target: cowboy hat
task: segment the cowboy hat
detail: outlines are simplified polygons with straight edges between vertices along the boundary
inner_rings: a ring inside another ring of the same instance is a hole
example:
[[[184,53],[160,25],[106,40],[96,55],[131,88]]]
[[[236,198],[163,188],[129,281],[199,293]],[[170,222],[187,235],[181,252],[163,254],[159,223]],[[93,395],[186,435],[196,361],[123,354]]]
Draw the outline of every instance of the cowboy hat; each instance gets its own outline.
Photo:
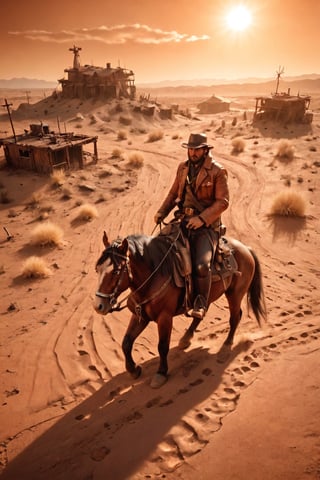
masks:
[[[191,133],[189,137],[188,143],[185,142],[180,145],[185,148],[191,148],[196,149],[206,147],[210,149],[214,147],[208,144],[207,143],[207,137],[205,134],[201,133],[197,134]]]

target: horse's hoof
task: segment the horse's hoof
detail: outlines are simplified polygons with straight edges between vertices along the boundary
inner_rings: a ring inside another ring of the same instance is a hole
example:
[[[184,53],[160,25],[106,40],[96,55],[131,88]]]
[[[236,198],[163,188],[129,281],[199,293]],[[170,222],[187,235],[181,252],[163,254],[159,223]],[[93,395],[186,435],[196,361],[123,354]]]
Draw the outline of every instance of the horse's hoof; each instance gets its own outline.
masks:
[[[187,335],[184,335],[180,340],[178,344],[178,348],[181,350],[184,350],[188,348],[191,344],[191,338],[193,338]]]
[[[133,372],[130,372],[130,376],[131,375],[133,379],[135,379],[139,378],[142,372],[142,368],[139,366],[137,366]]]
[[[159,373],[155,374],[151,382],[151,388],[157,389],[158,388],[159,388],[167,382],[167,376]]]

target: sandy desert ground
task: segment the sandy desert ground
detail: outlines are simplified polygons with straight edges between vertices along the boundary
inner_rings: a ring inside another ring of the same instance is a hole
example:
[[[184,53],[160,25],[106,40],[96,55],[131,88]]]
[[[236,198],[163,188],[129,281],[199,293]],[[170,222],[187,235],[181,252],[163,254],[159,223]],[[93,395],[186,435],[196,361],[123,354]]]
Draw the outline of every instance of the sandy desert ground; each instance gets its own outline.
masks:
[[[198,115],[192,98],[183,99],[189,115],[176,114],[171,120],[151,118],[124,109],[121,115],[130,118],[130,125],[123,125],[113,105],[74,101],[55,103],[49,99],[43,119],[43,102],[20,109],[12,115],[16,131],[23,131],[30,123],[45,119],[55,130],[57,115],[69,130],[98,136],[99,163],[68,173],[61,188],[53,188],[50,177],[23,171],[11,171],[4,167],[3,150],[0,186],[8,195],[10,203],[0,204],[1,365],[0,452],[2,479],[91,480],[193,479],[252,480],[314,480],[320,478],[320,323],[320,272],[318,254],[320,235],[320,117],[318,96],[314,101],[314,119],[311,125],[252,124],[252,114],[246,97],[234,99],[230,111],[214,115]],[[94,264],[102,250],[102,234],[105,229],[110,238],[136,233],[152,234],[153,216],[171,183],[178,163],[186,158],[180,144],[193,132],[205,132],[214,146],[213,154],[228,170],[232,204],[223,216],[228,236],[237,238],[254,249],[261,261],[269,321],[260,328],[246,308],[230,355],[222,361],[218,354],[228,329],[228,310],[224,296],[211,306],[188,349],[182,352],[177,345],[190,320],[183,316],[175,317],[169,360],[170,375],[167,383],[157,391],[150,387],[150,380],[157,367],[157,325],[151,324],[135,343],[134,356],[143,369],[142,376],[134,382],[125,371],[121,343],[129,318],[127,309],[102,317],[92,307],[97,281]],[[304,218],[269,217],[273,201],[278,192],[289,189],[296,192],[305,200],[306,214]],[[63,245],[55,248],[33,246],[30,241],[34,227],[48,218],[63,230]],[[26,279],[21,276],[23,262],[32,255],[42,256],[51,270],[51,275],[42,279]],[[294,158],[286,163],[275,156],[280,139],[288,139],[294,147]],[[94,205],[100,215],[89,222],[77,221],[77,211],[82,202]],[[240,136],[245,142],[244,152],[232,153],[232,139]],[[142,169],[129,166],[130,155],[136,152],[143,156]],[[11,131],[8,119],[0,117],[0,131]],[[155,142],[148,141],[151,132],[162,131],[164,136]],[[114,149],[121,149],[121,158],[112,158]],[[125,139],[118,140],[119,129],[126,132]],[[93,188],[85,190],[80,187],[83,182]],[[13,236],[9,241],[3,227]]]

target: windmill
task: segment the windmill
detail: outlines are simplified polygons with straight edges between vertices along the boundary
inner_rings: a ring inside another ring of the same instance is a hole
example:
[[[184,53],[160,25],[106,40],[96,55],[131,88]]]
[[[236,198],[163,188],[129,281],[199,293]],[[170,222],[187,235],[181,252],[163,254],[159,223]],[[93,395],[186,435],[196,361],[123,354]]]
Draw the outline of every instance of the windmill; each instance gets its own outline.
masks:
[[[279,94],[278,93],[279,83],[281,75],[284,73],[284,67],[279,66],[279,68],[276,72],[277,76],[277,81],[275,95]]]

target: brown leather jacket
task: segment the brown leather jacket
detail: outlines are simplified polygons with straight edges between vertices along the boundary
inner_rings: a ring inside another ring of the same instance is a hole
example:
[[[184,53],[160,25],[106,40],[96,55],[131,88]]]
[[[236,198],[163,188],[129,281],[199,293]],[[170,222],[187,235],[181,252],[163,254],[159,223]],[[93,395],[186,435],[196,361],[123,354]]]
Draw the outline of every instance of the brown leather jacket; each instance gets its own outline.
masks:
[[[227,180],[228,176],[226,170],[208,154],[199,172],[196,180],[195,191],[196,197],[204,209],[201,213],[201,218],[208,227],[221,221],[221,213],[228,208],[229,202],[229,192]],[[177,171],[176,177],[171,187],[167,196],[158,211],[162,215],[164,219],[183,197],[183,193],[185,186],[188,173],[188,160],[179,164]]]

